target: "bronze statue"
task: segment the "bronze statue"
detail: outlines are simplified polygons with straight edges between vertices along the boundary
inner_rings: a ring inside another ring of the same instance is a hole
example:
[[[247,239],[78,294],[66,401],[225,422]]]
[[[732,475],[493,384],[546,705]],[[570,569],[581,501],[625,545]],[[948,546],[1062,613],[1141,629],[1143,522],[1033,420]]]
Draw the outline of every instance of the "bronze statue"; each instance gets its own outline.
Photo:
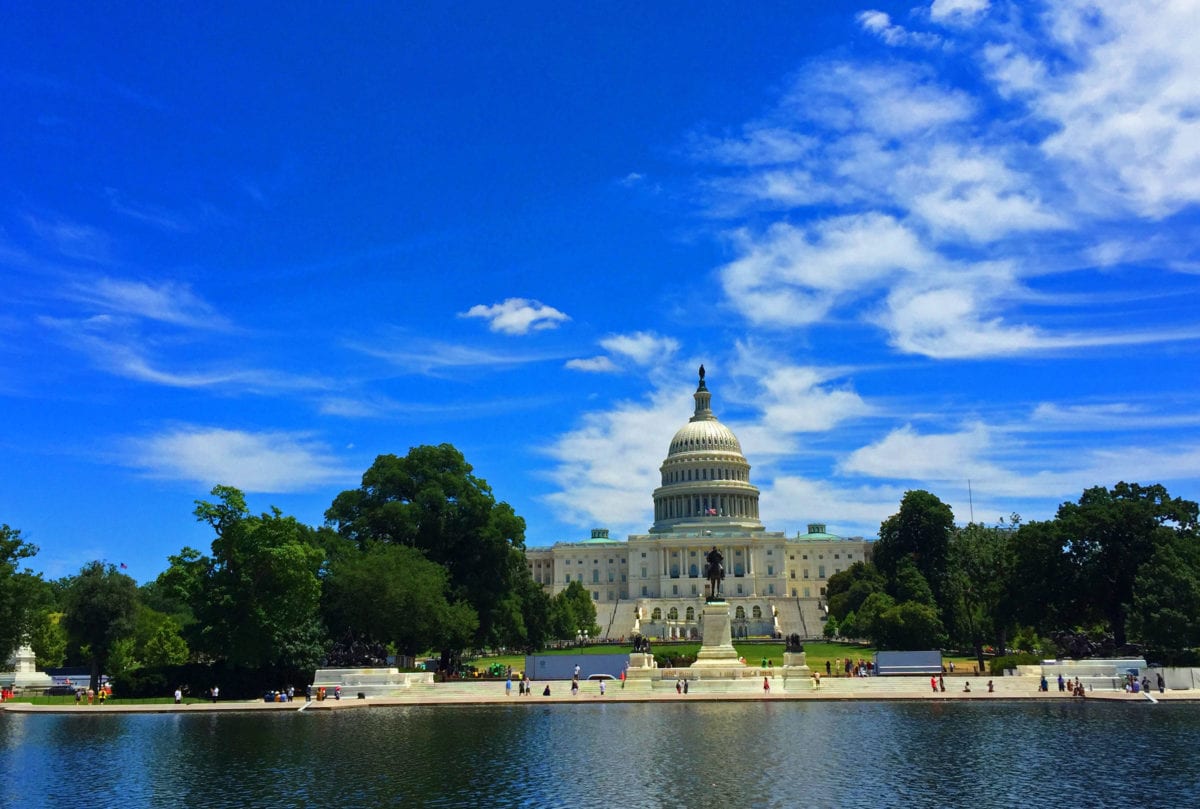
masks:
[[[706,556],[705,574],[709,582],[710,588],[709,600],[716,601],[721,600],[720,584],[724,577],[723,560],[723,554],[714,546]]]
[[[699,367],[699,378],[702,383],[705,378],[705,369],[703,363]]]

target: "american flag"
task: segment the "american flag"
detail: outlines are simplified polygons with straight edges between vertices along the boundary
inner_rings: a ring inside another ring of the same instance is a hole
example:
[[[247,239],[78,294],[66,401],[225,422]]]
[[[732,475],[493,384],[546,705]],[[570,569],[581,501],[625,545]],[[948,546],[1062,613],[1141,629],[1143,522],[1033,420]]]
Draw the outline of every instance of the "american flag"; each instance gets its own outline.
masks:
[[[705,513],[709,516],[717,516],[717,509],[713,508],[709,508]]]

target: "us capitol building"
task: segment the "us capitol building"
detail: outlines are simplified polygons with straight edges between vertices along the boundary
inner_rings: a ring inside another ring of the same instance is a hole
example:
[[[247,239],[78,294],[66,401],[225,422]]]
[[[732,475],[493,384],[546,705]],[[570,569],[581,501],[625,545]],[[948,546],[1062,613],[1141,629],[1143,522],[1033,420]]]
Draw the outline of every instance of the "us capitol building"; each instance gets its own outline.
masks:
[[[800,634],[804,638],[819,637],[823,631],[825,586],[829,577],[871,557],[871,543],[859,537],[843,538],[826,533],[824,524],[810,523],[806,533],[790,537],[766,530],[759,519],[759,490],[750,481],[750,466],[734,433],[715,417],[701,365],[693,417],[673,436],[661,470],[661,485],[652,492],[655,520],[648,533],[631,535],[624,541],[609,538],[607,529],[593,528],[590,539],[525,550],[530,574],[552,596],[574,581],[580,582],[596,602],[601,638],[629,638],[635,631],[653,638],[698,638],[707,584],[704,573],[705,555],[716,546],[724,556],[723,596],[729,605],[733,636]]]

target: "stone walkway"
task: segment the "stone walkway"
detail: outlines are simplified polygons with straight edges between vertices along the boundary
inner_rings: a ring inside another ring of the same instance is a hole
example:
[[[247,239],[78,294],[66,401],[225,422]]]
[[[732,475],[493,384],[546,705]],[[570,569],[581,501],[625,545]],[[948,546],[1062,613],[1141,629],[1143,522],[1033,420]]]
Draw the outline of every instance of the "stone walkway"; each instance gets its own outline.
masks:
[[[654,689],[623,689],[614,681],[602,697],[595,682],[586,683],[578,696],[571,696],[569,681],[551,681],[552,696],[541,696],[545,683],[536,684],[533,695],[518,696],[515,686],[511,696],[506,696],[502,681],[437,684],[413,688],[401,695],[363,699],[347,698],[323,701],[280,703],[226,701],[180,704],[35,705],[17,702],[0,704],[0,710],[13,713],[113,714],[118,713],[182,713],[244,711],[321,711],[425,705],[479,705],[508,704],[526,706],[553,704],[593,705],[603,703],[776,701],[780,702],[843,701],[1073,701],[1078,699],[1053,690],[1047,694],[1037,691],[1037,681],[1031,678],[995,678],[996,691],[988,694],[985,680],[972,683],[972,692],[963,693],[963,678],[946,678],[947,692],[931,693],[928,680],[869,678],[859,680],[850,678],[827,680],[818,691],[807,685],[787,689],[777,680],[769,693],[745,683],[737,690],[715,690],[719,683],[691,683],[688,695],[676,694],[672,683],[659,682]],[[1151,701],[1145,694],[1129,694],[1119,691],[1092,691],[1085,699],[1150,705]],[[1170,691],[1148,695],[1157,702],[1200,701],[1200,691]]]

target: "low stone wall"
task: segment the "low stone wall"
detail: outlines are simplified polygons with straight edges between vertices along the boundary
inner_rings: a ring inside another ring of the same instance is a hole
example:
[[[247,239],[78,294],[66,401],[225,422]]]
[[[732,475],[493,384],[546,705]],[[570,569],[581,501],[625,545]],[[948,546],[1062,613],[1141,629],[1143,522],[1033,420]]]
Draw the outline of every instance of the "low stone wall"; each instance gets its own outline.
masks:
[[[321,687],[326,688],[327,694],[332,694],[335,687],[341,686],[343,698],[353,698],[362,693],[369,697],[400,695],[415,685],[433,684],[434,676],[432,672],[401,672],[395,668],[332,668],[317,670],[314,676],[313,688],[314,692]]]

